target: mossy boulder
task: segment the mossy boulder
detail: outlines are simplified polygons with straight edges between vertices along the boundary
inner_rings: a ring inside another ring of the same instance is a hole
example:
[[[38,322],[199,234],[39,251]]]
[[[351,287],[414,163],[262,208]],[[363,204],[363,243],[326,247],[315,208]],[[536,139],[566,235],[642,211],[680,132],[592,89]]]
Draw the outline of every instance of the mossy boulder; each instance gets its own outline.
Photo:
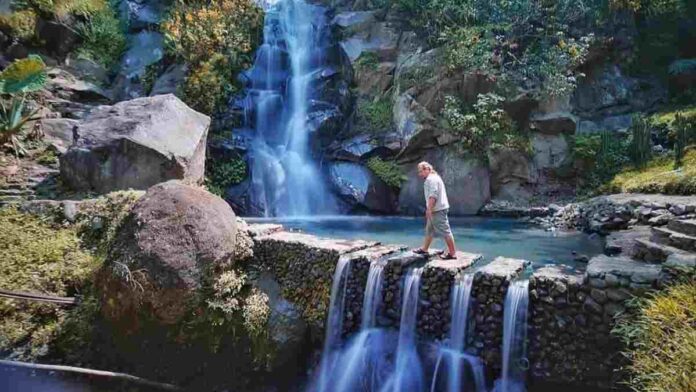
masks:
[[[200,188],[191,186],[175,181],[170,181],[152,187],[134,206],[115,238],[104,267],[99,274],[104,317],[130,331],[134,331],[140,327],[144,319],[159,325],[174,325],[182,320],[200,300],[202,290],[210,285],[215,273],[230,268],[234,261],[236,237],[236,220],[234,212],[224,200]]]

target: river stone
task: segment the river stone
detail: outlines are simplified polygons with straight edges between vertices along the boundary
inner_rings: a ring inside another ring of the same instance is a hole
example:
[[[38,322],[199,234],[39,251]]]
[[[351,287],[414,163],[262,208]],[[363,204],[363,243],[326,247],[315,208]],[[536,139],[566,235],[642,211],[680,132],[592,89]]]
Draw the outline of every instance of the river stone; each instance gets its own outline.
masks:
[[[235,214],[224,200],[200,188],[183,184],[177,181],[170,181],[152,187],[136,203],[120,229],[99,276],[103,313],[108,319],[123,326],[127,332],[139,328],[141,314],[159,324],[170,325],[177,323],[190,312],[189,305],[201,294],[200,289],[211,280],[214,272],[233,263],[235,254],[236,222]]]
[[[155,184],[171,179],[182,179],[192,183],[199,183],[203,181],[207,133],[210,119],[188,107],[174,95],[170,94],[122,102],[112,106],[98,106],[78,125],[76,137],[67,152],[60,157],[61,178],[72,189],[80,191],[95,191],[101,193],[124,189],[146,189]]]

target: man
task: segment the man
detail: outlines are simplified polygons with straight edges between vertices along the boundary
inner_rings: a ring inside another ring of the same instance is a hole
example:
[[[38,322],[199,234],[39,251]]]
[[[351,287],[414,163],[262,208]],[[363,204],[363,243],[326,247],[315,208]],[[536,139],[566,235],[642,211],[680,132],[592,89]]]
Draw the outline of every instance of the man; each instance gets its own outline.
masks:
[[[433,240],[434,235],[443,237],[447,245],[447,253],[442,253],[441,258],[447,260],[452,259],[456,259],[456,252],[454,240],[448,220],[448,216],[449,204],[444,184],[441,178],[428,162],[420,162],[417,167],[419,177],[425,180],[424,185],[424,189],[426,204],[426,233],[423,246],[413,251],[419,254],[426,254]]]

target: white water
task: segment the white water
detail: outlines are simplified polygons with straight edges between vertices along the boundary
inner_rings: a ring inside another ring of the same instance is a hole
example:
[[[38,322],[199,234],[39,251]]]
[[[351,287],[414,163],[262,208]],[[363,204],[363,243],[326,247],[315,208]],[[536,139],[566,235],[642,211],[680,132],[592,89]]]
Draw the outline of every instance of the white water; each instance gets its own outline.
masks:
[[[361,330],[364,330],[375,327],[377,312],[381,303],[383,277],[384,267],[386,266],[386,262],[381,260],[375,260],[370,264],[364,296],[362,312]]]
[[[473,274],[466,274],[458,277],[452,289],[451,300],[451,322],[449,339],[446,347],[440,349],[431,384],[431,392],[438,391],[438,382],[441,378],[442,371],[447,373],[445,378],[446,383],[444,390],[448,392],[458,392],[463,390],[467,385],[473,385],[473,389],[477,392],[485,392],[485,377],[483,364],[480,359],[465,352],[467,338],[470,300],[473,283]],[[472,384],[467,383],[465,377],[467,373],[472,375]]]
[[[502,349],[503,363],[501,378],[496,381],[496,392],[525,392],[525,375],[529,364],[526,356],[527,320],[528,306],[528,280],[514,281],[507,290],[504,308],[503,345]]]
[[[329,312],[326,323],[326,333],[320,366],[317,390],[322,392],[334,390],[330,387],[331,377],[334,371],[339,350],[343,326],[346,286],[350,271],[350,259],[341,255],[337,263],[333,278],[331,292]]]
[[[324,62],[323,50],[327,45],[329,34],[326,11],[323,7],[308,4],[301,0],[282,0],[276,3],[269,2],[264,24],[264,43],[258,48],[253,69],[246,73],[250,83],[244,103],[246,123],[243,130],[253,130],[253,140],[250,145],[251,185],[251,202],[267,216],[294,216],[335,212],[335,202],[326,189],[319,169],[312,159],[309,144],[308,108],[314,97],[312,83],[322,71]]]
[[[409,271],[404,282],[400,323],[395,366],[393,373],[382,389],[382,392],[421,391],[425,390],[425,383],[422,364],[417,351],[416,340],[416,326],[419,297],[420,280],[423,268],[414,268]]]

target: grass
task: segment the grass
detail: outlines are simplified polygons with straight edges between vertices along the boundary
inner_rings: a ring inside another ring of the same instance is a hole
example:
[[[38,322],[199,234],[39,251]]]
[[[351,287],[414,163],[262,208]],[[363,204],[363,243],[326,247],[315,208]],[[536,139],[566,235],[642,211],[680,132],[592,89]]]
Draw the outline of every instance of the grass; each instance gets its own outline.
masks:
[[[71,296],[82,291],[88,284],[90,277],[100,264],[99,260],[81,247],[77,229],[70,227],[63,227],[52,222],[30,215],[24,214],[14,209],[0,209],[0,225],[3,229],[3,234],[0,238],[0,287],[6,290],[46,294],[57,296]],[[30,360],[46,355],[51,341],[61,332],[61,325],[68,316],[69,312],[66,308],[47,303],[24,301],[0,298],[0,351],[12,352],[14,357]]]
[[[674,157],[671,155],[654,158],[642,168],[638,169],[633,168],[624,170],[615,176],[603,190],[611,192],[644,193],[658,193],[682,195],[689,195],[696,194],[696,146],[692,146],[686,149],[682,167],[676,170],[674,168]]]
[[[626,383],[635,391],[656,392],[688,392],[696,390],[696,354],[696,280],[671,287],[669,290],[657,294],[648,299],[634,300],[637,305],[637,313],[621,320],[613,332],[620,336],[629,349],[625,354],[630,361],[628,368],[630,375]]]

